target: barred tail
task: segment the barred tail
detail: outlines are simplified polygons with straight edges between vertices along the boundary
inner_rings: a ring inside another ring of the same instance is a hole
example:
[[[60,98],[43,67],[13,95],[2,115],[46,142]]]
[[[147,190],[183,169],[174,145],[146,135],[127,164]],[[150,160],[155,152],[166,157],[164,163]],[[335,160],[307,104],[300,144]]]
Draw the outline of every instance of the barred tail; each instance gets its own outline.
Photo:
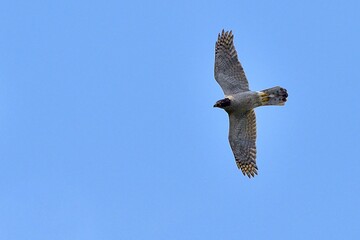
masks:
[[[261,101],[261,102],[263,106],[270,105],[280,105],[280,106],[284,105],[287,100],[288,95],[287,90],[278,86],[271,88],[260,91],[259,94]]]

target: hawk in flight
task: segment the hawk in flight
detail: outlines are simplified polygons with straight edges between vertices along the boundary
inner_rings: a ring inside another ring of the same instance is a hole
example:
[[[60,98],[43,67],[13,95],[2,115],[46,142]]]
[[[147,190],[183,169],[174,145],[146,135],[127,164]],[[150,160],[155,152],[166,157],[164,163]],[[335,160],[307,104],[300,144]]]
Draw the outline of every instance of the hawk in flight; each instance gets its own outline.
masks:
[[[258,168],[256,164],[256,120],[254,108],[261,106],[267,106],[272,105],[283,106],[287,100],[288,95],[286,89],[278,86],[260,91],[250,91],[248,82],[242,66],[239,61],[237,55],[233,42],[233,36],[232,32],[222,30],[217,39],[215,47],[215,60],[214,75],[216,80],[224,92],[225,98],[216,102],[214,107],[222,108],[228,113],[230,122],[229,131],[229,142],[234,155],[237,166],[245,176],[245,173],[249,178],[257,175]]]

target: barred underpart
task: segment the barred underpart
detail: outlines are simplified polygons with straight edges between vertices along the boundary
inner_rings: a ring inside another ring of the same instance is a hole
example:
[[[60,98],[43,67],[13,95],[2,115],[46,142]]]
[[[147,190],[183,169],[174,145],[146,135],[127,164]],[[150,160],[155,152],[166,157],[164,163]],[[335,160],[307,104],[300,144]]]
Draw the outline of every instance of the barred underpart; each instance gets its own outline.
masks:
[[[249,91],[249,86],[243,68],[238,59],[237,53],[234,46],[233,39],[234,37],[231,31],[223,31],[218,36],[215,46],[215,60],[214,75],[216,80],[220,85],[225,95],[235,94],[236,93],[245,91]]]

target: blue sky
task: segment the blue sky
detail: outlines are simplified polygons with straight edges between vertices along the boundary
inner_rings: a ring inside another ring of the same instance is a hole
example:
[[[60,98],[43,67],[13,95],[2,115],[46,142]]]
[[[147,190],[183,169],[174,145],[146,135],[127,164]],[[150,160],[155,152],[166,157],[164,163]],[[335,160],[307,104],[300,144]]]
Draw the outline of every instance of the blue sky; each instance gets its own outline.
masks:
[[[0,9],[0,221],[0,239],[14,240],[27,239],[249,239],[356,239],[360,237],[360,157],[360,112],[358,91],[360,87],[360,5],[358,1],[122,1],[2,1]],[[211,106],[224,95],[213,78],[214,46],[218,33],[223,29],[233,30],[237,50],[253,91],[279,85],[288,89],[289,97],[285,107],[267,107],[257,109],[259,175],[253,179],[245,178],[236,167],[227,139],[228,121],[226,113]]]

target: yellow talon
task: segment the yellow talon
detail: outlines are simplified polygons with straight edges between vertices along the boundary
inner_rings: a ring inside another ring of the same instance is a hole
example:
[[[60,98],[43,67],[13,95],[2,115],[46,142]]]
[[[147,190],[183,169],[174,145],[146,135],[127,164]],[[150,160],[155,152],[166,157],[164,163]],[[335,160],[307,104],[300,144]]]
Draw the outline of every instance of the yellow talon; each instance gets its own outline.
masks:
[[[261,101],[263,104],[268,102],[270,99],[269,95],[263,92],[259,92],[259,94]]]

